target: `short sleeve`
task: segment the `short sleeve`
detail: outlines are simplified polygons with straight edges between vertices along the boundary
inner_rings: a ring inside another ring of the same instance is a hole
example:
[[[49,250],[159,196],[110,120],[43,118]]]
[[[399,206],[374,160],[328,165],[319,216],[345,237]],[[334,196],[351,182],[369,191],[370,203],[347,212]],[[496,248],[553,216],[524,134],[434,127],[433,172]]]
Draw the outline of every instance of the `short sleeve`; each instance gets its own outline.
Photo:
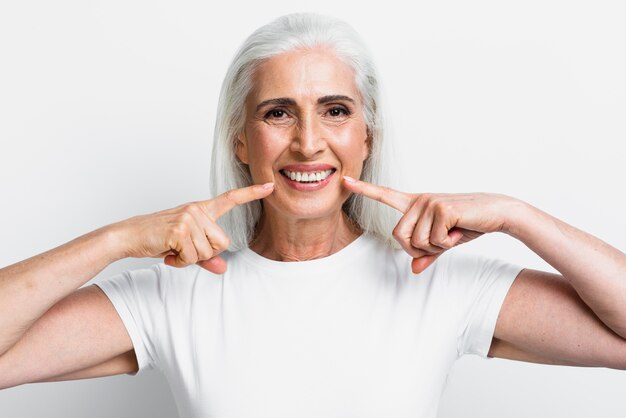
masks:
[[[121,319],[131,339],[138,363],[138,374],[156,366],[157,357],[157,340],[159,332],[158,326],[163,323],[164,312],[163,305],[165,291],[164,286],[165,281],[161,280],[161,270],[157,264],[149,268],[127,271],[106,279],[95,284],[103,291],[112,303]]]
[[[507,293],[519,273],[524,268],[499,260],[472,256],[460,253],[456,253],[447,258],[446,275],[453,303],[458,316],[459,322],[457,344],[458,355],[473,354],[486,358],[490,348],[495,330],[497,319]]]

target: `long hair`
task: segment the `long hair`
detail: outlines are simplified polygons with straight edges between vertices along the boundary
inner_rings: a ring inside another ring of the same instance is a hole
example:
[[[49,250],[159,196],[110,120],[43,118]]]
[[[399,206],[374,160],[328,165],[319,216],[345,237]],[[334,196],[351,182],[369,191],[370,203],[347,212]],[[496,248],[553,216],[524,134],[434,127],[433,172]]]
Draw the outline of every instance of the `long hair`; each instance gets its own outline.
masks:
[[[385,142],[383,132],[383,120],[379,82],[375,67],[369,53],[357,32],[343,21],[322,15],[301,13],[283,16],[259,28],[247,38],[236,54],[227,72],[221,88],[214,134],[210,184],[213,197],[232,189],[253,185],[249,169],[235,155],[237,136],[243,130],[246,116],[244,103],[252,87],[252,79],[255,69],[261,62],[279,54],[299,49],[313,49],[321,46],[329,48],[354,70],[356,85],[362,97],[364,118],[368,131],[370,143],[370,154],[364,162],[361,180],[378,184],[388,184],[390,148]],[[351,195],[342,208],[362,229],[389,245],[396,245],[390,234],[397,217],[387,206],[359,195]],[[218,222],[230,236],[231,242],[229,249],[233,251],[247,247],[254,234],[254,229],[260,217],[262,208],[260,202],[255,201],[236,207],[220,218]]]

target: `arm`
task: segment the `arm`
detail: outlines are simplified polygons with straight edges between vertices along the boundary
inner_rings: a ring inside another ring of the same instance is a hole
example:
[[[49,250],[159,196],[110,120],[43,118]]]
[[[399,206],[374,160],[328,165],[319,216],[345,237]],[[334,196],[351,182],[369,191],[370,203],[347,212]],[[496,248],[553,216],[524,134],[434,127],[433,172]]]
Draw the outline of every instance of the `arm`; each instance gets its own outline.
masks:
[[[57,303],[32,325],[14,346],[0,357],[0,389],[17,386],[25,383],[88,378],[133,372],[137,370],[137,363],[131,340],[122,322],[115,309],[104,293],[97,287],[92,285],[77,290]]]
[[[6,353],[42,315],[58,302],[83,285],[111,263],[123,257],[118,251],[115,232],[111,227],[105,227],[84,235],[54,249],[7,267],[0,269],[0,355]]]
[[[125,257],[165,257],[165,263],[179,268],[195,263],[218,274],[226,270],[225,262],[217,255],[228,247],[228,238],[215,222],[217,218],[237,205],[267,196],[273,191],[271,183],[229,191],[211,200],[191,203],[157,213],[135,217],[94,231],[50,251],[4,268],[0,270],[0,389],[31,382],[103,376],[137,370],[137,363],[131,340],[117,312],[105,294],[96,285],[78,289],[110,263]]]
[[[517,210],[511,212],[505,224],[505,231],[522,242],[534,252],[556,269],[575,290],[578,295],[602,322],[622,338],[626,338],[626,267],[626,254],[591,235],[577,229],[521,201],[517,201]]]
[[[117,232],[110,226],[92,232],[44,253],[0,270],[0,389],[37,381],[81,378],[131,372],[137,368],[131,341],[121,320],[107,297],[95,285],[76,290],[110,263],[122,257],[117,240]]]
[[[507,294],[499,315],[489,356],[495,357],[552,364],[569,364],[573,362],[582,365],[626,369],[626,308],[623,302],[626,298],[626,255],[598,239],[567,224],[527,204],[517,201],[517,210],[510,211],[504,230],[521,241],[559,271],[563,275],[556,275],[532,270],[523,270]]]
[[[138,371],[138,366],[136,357],[133,350],[131,350],[126,352],[99,364],[85,368],[75,372],[71,372],[47,378],[43,378],[32,383],[52,382],[85,379],[91,378],[111,376],[120,374],[135,373]]]
[[[508,292],[499,313],[491,346],[488,356],[535,363],[580,366],[605,367],[616,369],[626,369],[626,341],[606,326],[580,297],[572,286],[561,275],[526,269],[521,271]]]
[[[521,201],[504,195],[480,193],[460,194],[409,194],[345,177],[344,187],[393,207],[404,214],[392,234],[406,252],[413,257],[412,266],[414,272],[419,273],[427,268],[446,250],[490,232],[504,232],[518,239],[559,271],[563,276],[529,270],[522,271],[516,279],[504,300],[497,322],[490,356],[550,364],[586,365],[626,369],[626,283],[626,255],[598,239],[575,228]]]

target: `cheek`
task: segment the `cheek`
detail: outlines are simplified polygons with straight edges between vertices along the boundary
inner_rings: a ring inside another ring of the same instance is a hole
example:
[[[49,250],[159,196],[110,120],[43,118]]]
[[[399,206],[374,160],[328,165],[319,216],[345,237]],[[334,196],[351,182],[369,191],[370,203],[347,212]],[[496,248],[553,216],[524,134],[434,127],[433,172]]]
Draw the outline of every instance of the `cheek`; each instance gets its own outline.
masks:
[[[336,130],[335,133],[338,153],[341,153],[340,158],[344,159],[344,164],[348,164],[354,166],[362,164],[363,160],[367,158],[368,153],[367,138],[367,128],[351,126],[344,129]]]
[[[246,134],[248,142],[248,155],[250,168],[255,171],[265,169],[273,163],[285,147],[284,142],[284,133],[278,132],[270,127],[261,126],[263,127],[253,127],[247,130]]]

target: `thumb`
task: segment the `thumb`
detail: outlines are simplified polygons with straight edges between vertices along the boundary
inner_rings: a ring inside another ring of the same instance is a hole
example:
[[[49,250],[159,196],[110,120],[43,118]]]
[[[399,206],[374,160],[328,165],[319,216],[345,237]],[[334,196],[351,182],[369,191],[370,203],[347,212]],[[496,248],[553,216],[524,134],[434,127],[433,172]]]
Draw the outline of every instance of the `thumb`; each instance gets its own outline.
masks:
[[[417,258],[413,258],[411,264],[412,270],[414,274],[419,274],[421,273],[434,263],[437,258],[443,253],[433,254],[424,256]]]
[[[226,262],[221,256],[215,256],[207,260],[202,260],[197,262],[196,264],[204,269],[216,274],[222,274],[226,272],[227,266]]]

